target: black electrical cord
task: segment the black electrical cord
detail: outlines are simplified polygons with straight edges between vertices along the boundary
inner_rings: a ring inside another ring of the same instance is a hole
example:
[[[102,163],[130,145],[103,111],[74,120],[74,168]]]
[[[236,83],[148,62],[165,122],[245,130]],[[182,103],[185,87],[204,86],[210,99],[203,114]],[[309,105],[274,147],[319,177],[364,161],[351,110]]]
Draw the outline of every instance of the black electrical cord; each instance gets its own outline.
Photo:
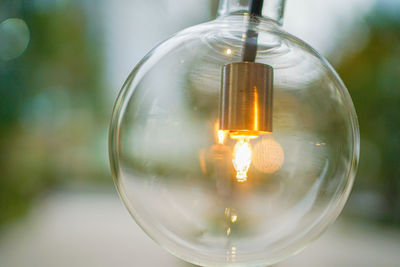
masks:
[[[248,30],[247,30],[243,49],[242,58],[243,61],[254,62],[256,57],[257,51],[257,45],[258,35],[257,31],[256,31],[252,29],[254,27],[249,26]],[[258,17],[260,17],[262,13],[262,9],[264,0],[251,0],[250,5],[250,16],[249,25],[253,20],[255,23],[255,25],[257,25],[259,21]]]
[[[265,1],[261,0],[251,0],[250,7],[250,14],[254,16],[261,16],[262,12],[263,2]]]

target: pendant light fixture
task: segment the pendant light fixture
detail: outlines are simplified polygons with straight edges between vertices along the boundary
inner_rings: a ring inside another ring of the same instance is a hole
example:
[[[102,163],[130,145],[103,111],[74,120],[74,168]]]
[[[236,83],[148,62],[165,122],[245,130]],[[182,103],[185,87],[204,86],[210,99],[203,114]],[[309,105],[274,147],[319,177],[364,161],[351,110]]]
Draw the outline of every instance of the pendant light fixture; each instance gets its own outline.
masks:
[[[181,31],[149,52],[130,74],[120,92],[115,104],[110,129],[109,152],[114,181],[124,203],[135,220],[150,237],[173,254],[186,261],[203,266],[263,266],[276,263],[296,253],[321,234],[338,216],[349,195],[357,167],[359,152],[359,135],[357,119],[351,99],[343,83],[328,62],[304,42],[281,29],[285,0],[221,0],[217,19]]]

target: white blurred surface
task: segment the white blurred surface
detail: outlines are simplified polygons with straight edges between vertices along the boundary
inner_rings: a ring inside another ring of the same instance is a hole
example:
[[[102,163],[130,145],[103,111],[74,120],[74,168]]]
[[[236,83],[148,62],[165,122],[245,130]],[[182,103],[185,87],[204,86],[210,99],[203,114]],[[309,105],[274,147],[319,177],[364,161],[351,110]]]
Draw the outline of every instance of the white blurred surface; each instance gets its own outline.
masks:
[[[84,266],[144,266],[148,267],[159,266],[168,267],[191,266],[171,256],[146,236],[131,218],[115,192],[97,193],[83,191],[75,192],[66,191],[51,194],[37,203],[30,214],[26,218],[4,230],[0,238],[0,266],[39,266],[43,267]],[[343,220],[339,220],[318,240],[298,255],[276,265],[281,267],[300,266],[339,266],[343,267],[364,266],[377,266],[394,267],[400,265],[400,232],[392,229],[379,228],[375,226],[351,224]]]
[[[35,207],[27,218],[5,230],[5,234],[0,237],[0,266],[64,267],[94,266],[98,267],[109,266],[184,266],[175,258],[164,251],[144,234],[139,227],[135,224],[119,199],[116,192],[111,194],[90,193],[86,192],[76,193],[63,193],[51,194]]]

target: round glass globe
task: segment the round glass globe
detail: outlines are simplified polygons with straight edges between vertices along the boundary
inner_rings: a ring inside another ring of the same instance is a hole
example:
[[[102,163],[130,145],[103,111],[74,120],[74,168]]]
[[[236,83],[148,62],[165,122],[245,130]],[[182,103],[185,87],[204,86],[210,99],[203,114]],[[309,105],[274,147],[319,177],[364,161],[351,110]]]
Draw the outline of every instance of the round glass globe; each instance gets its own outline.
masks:
[[[359,146],[359,134],[356,116],[351,99],[343,83],[328,62],[301,40],[285,32],[273,20],[261,19],[254,21],[243,15],[230,15],[180,32],[153,49],[138,65],[129,76],[121,90],[115,105],[110,131],[110,156],[114,180],[124,203],[135,220],[150,237],[173,254],[189,262],[204,266],[255,266],[273,264],[299,251],[318,236],[336,219],[349,195],[358,162]],[[245,33],[250,25],[258,34],[258,46],[256,62],[272,66],[274,74],[273,111],[273,132],[251,140],[252,160],[246,182],[236,180],[231,153],[236,142],[218,128],[221,71],[225,64],[241,61]]]

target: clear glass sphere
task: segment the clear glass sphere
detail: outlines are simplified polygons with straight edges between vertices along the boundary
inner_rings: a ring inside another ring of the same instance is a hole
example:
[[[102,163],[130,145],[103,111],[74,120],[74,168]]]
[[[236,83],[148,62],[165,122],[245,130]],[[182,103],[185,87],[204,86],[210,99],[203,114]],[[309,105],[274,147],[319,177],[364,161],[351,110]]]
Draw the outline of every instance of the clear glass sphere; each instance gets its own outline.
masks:
[[[110,131],[110,155],[113,174],[117,188],[126,206],[136,221],[150,237],[173,254],[189,262],[204,266],[253,266],[273,264],[299,251],[318,236],[336,219],[348,197],[357,166],[359,150],[359,136],[357,119],[351,99],[343,83],[327,61],[301,40],[283,31],[275,22],[264,19],[252,21],[241,15],[232,15],[184,30],[157,46],[140,62],[127,79],[116,101]],[[258,46],[256,62],[271,65],[274,71],[273,132],[250,140],[251,162],[245,181],[239,181],[235,176],[233,153],[236,141],[218,129],[221,71],[225,64],[241,61],[244,38],[249,25],[258,31]]]

